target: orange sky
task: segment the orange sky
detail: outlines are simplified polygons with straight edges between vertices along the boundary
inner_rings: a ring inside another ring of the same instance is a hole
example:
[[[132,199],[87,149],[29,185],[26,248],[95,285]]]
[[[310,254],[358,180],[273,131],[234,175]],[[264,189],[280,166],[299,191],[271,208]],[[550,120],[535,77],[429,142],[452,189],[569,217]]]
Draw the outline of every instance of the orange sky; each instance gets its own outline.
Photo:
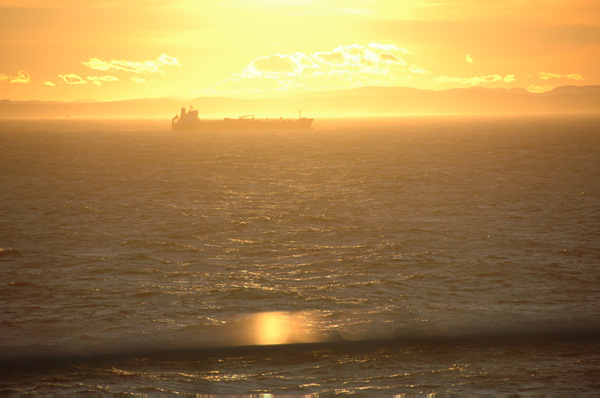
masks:
[[[461,87],[520,87],[539,92],[563,85],[600,85],[600,3],[596,0],[435,0],[413,1],[391,0],[98,0],[0,0],[0,99],[73,101],[82,99],[111,100],[172,96],[222,96],[253,98],[366,86],[400,86],[439,90]]]

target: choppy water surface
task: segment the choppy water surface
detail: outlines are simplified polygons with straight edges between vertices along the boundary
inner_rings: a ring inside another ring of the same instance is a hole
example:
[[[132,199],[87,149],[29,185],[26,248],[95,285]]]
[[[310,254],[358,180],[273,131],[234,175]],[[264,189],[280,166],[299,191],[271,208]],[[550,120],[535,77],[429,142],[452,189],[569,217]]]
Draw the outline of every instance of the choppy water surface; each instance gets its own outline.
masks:
[[[432,118],[315,122],[315,130],[301,133],[257,132],[173,133],[163,121],[0,121],[0,356],[1,364],[0,393],[18,394],[87,393],[279,394],[400,393],[590,393],[600,392],[600,130],[600,119],[592,117],[531,118]]]

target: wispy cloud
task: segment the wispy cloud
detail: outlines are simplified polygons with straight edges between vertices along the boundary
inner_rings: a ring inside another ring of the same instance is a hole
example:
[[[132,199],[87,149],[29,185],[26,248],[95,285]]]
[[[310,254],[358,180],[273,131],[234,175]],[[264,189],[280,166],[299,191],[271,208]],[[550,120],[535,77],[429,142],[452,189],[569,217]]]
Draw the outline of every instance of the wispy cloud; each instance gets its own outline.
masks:
[[[330,51],[321,51],[310,54],[299,53],[273,54],[256,58],[239,73],[213,85],[207,90],[196,91],[192,95],[208,94],[215,95],[230,93],[246,93],[259,92],[264,90],[279,91],[346,88],[368,85],[390,86],[405,82],[413,77],[430,73],[422,67],[415,65],[409,67],[403,57],[413,55],[412,51],[391,44],[369,43],[368,45],[354,44],[339,46]]]
[[[473,59],[470,54],[466,54],[465,61],[470,64],[474,63],[473,62]]]
[[[371,43],[369,43],[368,46],[369,48],[381,50],[391,52],[399,52],[405,54],[413,54],[413,52],[409,50],[404,48],[400,48],[397,46],[393,44]]]
[[[10,75],[0,74],[0,82],[19,83],[28,83],[31,81],[30,76],[27,72],[23,70],[19,70],[16,76],[14,75]]]
[[[89,76],[85,79],[76,74],[69,74],[59,75],[59,78],[65,83],[69,85],[79,85],[86,84],[89,82],[97,86],[101,86],[103,82],[114,82],[119,80],[117,77],[108,75],[104,76]],[[54,86],[55,84],[51,82],[46,82],[45,85]]]
[[[63,75],[59,75],[59,79],[60,77],[66,84],[73,85],[87,84],[87,81],[83,79],[78,75],[74,74],[65,74]]]
[[[424,75],[425,74],[429,74],[430,72],[420,67],[412,65],[409,69],[413,74],[420,74]]]
[[[515,81],[515,75],[510,74],[503,76],[495,74],[495,75],[478,76],[468,77],[466,78],[456,77],[438,76],[433,79],[438,83],[457,83],[463,85],[469,85],[473,86],[477,85],[481,83],[491,83],[503,81],[503,82],[508,83]]]
[[[275,74],[296,74],[301,73],[303,69],[302,64],[302,54],[294,54],[290,55],[280,54],[275,54],[267,57],[260,57],[251,62],[245,69],[244,72],[248,75]]]
[[[541,93],[548,92],[556,87],[548,84],[548,80],[554,79],[567,80],[584,80],[583,74],[575,73],[565,74],[540,71],[536,74],[532,75],[529,75],[529,78],[535,78],[539,79],[544,82],[540,84],[532,84],[528,86],[527,90],[534,93]]]
[[[105,72],[110,71],[116,72],[120,71],[145,75],[152,74],[165,75],[163,68],[175,66],[180,66],[179,61],[174,57],[162,53],[156,60],[144,61],[112,60],[108,61],[97,58],[91,58],[82,64],[91,69]],[[88,76],[84,78],[77,74],[71,73],[59,75],[59,78],[65,83],[69,85],[81,85],[91,83],[100,87],[103,83],[120,81],[118,77],[113,75],[93,76]],[[136,76],[130,79],[138,84],[145,82],[146,79]],[[45,85],[54,85],[50,81]]]
[[[581,74],[573,73],[569,74],[551,73],[540,71],[537,76],[541,79],[544,80],[559,78],[571,80],[582,80],[584,79],[582,75]]]
[[[52,87],[54,87],[57,85],[53,83],[54,82],[46,81],[44,84],[44,85]]]
[[[376,43],[371,43],[367,47],[357,44],[343,46],[339,46],[332,51],[328,52],[318,52],[313,54],[313,58],[329,66],[359,68],[359,69],[370,68],[382,63],[387,65],[392,64],[406,65],[406,63],[400,56],[400,54],[408,54],[409,50],[401,49],[394,45],[388,45]]]
[[[91,58],[82,64],[94,70],[107,71],[122,71],[139,74],[155,74],[164,75],[165,73],[163,69],[165,67],[180,66],[179,62],[176,58],[163,54],[159,58],[155,60],[142,61],[112,60],[108,61],[97,58]]]
[[[87,79],[89,81],[95,85],[99,86],[104,82],[111,82],[118,81],[118,77],[107,75],[109,76],[88,76]]]

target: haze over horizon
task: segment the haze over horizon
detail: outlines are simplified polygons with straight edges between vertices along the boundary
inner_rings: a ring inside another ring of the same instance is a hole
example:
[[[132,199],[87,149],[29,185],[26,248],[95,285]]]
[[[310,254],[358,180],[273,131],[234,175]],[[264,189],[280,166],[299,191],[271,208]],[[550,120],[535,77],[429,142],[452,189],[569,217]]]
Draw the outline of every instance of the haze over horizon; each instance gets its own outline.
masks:
[[[596,66],[600,60],[600,7],[592,0],[579,0],[567,3],[555,0],[543,2],[516,0],[490,4],[465,0],[420,2],[373,0],[337,1],[292,0],[285,3],[268,0],[248,4],[237,0],[226,1],[154,0],[81,2],[74,0],[61,0],[48,3],[38,0],[0,0],[0,99],[13,100],[74,101],[84,99],[107,101],[175,96],[185,98],[207,97],[270,98],[291,94],[341,90],[367,86],[404,87],[441,91],[453,88],[483,87],[490,88],[523,88],[533,93],[546,92],[563,85],[600,85],[600,72]]]

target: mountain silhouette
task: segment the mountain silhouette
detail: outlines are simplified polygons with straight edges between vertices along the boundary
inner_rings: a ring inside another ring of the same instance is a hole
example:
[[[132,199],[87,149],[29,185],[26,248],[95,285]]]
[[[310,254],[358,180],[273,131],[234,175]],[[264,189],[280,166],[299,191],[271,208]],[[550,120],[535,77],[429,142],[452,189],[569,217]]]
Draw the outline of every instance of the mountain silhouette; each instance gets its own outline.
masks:
[[[0,100],[0,119],[38,118],[162,118],[170,120],[182,107],[194,106],[202,117],[235,117],[239,115],[254,114],[258,117],[297,117],[299,109],[308,117],[353,117],[451,114],[472,115],[513,114],[553,114],[600,113],[600,85],[590,86],[563,86],[544,93],[532,93],[520,88],[496,89],[478,87],[453,89],[438,91],[399,87],[367,87],[345,90],[302,93],[273,98],[253,99],[239,99],[224,97],[202,97],[189,100],[173,97],[101,102],[87,100],[74,102]]]

